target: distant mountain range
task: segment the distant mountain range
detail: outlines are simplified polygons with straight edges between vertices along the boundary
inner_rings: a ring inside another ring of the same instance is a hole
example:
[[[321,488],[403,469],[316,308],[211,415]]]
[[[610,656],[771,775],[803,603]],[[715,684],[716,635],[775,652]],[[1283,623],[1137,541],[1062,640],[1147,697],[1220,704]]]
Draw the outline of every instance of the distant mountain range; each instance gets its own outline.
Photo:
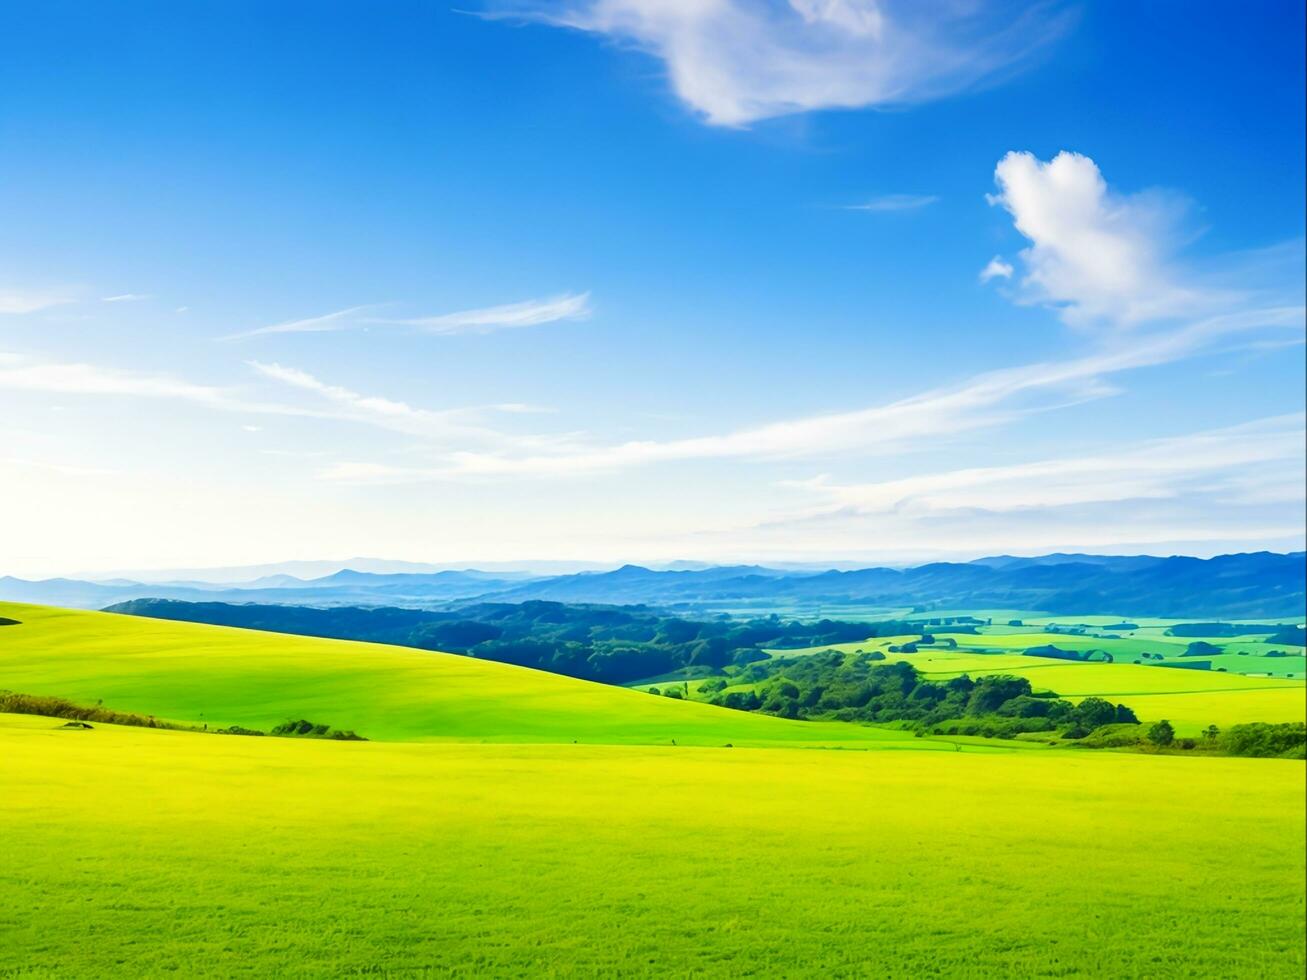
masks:
[[[933,563],[902,569],[881,567],[820,571],[755,566],[693,566],[655,570],[630,564],[612,571],[530,576],[519,571],[448,570],[426,573],[379,573],[348,569],[308,580],[280,572],[236,586],[193,581],[146,583],[121,580],[97,582],[60,578],[35,581],[0,576],[0,599],[95,609],[138,598],[335,606],[342,605],[441,608],[469,601],[519,602],[540,599],[574,603],[635,604],[704,611],[733,609],[794,611],[840,605],[893,609],[998,608],[1040,610],[1058,614],[1105,613],[1140,616],[1228,618],[1301,617],[1307,609],[1307,557],[1302,552],[1283,554],[1260,552],[1210,558],[1057,554],[1028,558],[1001,555],[965,563]]]

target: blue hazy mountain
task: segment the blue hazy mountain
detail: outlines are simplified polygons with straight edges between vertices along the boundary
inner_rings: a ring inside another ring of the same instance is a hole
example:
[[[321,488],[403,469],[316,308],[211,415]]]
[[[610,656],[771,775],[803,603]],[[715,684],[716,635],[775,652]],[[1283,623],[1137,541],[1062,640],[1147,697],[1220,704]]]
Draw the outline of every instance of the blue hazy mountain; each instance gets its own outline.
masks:
[[[1053,613],[1109,613],[1204,618],[1302,616],[1307,606],[1307,562],[1303,553],[1281,554],[1259,552],[1202,559],[1187,557],[1052,555],[1029,558],[1002,556],[963,563],[936,562],[913,567],[815,571],[746,565],[656,569],[627,564],[615,570],[524,578],[522,574],[471,570],[386,574],[345,569],[311,580],[280,574],[237,587],[195,582],[152,583],[92,582],[63,578],[34,581],[0,577],[0,599],[89,608],[142,598],[316,606],[360,605],[430,608],[481,599],[512,603],[532,600],[687,608],[804,609],[825,603],[914,608],[1010,608],[1043,610]]]

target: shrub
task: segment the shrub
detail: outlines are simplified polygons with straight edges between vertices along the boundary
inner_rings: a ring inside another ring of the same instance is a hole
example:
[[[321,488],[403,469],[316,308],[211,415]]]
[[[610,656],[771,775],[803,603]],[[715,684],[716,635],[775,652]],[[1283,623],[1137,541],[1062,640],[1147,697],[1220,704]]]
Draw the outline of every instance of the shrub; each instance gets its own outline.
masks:
[[[1133,748],[1139,745],[1144,736],[1143,726],[1136,724],[1111,724],[1097,729],[1076,743],[1079,748],[1092,749]]]
[[[1147,736],[1150,742],[1160,747],[1165,747],[1171,745],[1175,738],[1174,727],[1164,718],[1151,726],[1148,731]]]
[[[329,725],[313,723],[304,719],[288,721],[273,728],[271,732],[272,736],[290,737],[325,738],[335,740],[367,740],[352,731],[332,730]]]
[[[8,691],[0,691],[0,712],[9,713],[38,715],[83,721],[93,721],[110,724],[163,729],[184,730],[196,727],[161,721],[151,716],[116,711],[99,706],[83,706],[62,698],[21,694]]]
[[[1224,750],[1232,755],[1264,757],[1304,758],[1307,754],[1307,726],[1300,722],[1278,724],[1254,723],[1231,726],[1224,735],[1219,738],[1219,743]]]
[[[261,730],[248,729],[238,725],[234,725],[227,728],[215,730],[217,734],[228,735],[262,737],[266,734]]]
[[[1116,721],[1116,707],[1111,703],[1103,699],[1095,697],[1087,697],[1078,704],[1073,712],[1073,716],[1078,724],[1090,730],[1096,729]]]

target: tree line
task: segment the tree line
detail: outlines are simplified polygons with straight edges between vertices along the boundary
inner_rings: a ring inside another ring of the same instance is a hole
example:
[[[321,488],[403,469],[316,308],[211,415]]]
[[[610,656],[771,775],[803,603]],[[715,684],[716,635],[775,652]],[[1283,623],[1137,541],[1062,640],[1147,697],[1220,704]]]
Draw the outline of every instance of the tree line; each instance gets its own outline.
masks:
[[[744,621],[723,617],[692,621],[644,606],[579,605],[540,600],[517,603],[479,603],[451,610],[342,607],[323,608],[145,599],[109,607],[114,612],[314,636],[387,643],[472,656],[612,684],[621,684],[678,671],[703,676],[765,660],[765,649],[808,647],[857,642],[873,637],[919,632],[919,627],[903,622],[857,623],[828,620],[804,623],[774,615]]]

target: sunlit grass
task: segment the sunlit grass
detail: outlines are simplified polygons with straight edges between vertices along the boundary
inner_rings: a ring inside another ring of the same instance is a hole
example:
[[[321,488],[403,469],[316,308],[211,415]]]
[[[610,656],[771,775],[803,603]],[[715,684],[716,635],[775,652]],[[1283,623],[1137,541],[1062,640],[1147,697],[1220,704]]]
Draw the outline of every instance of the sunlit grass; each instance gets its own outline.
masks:
[[[0,841],[0,950],[6,970],[56,976],[306,976],[458,970],[468,975],[760,973],[770,975],[1300,976],[1303,968],[1304,766],[1295,762],[1035,751],[1004,753],[866,752],[637,746],[314,743],[112,728],[70,733],[48,719],[0,715]]]

